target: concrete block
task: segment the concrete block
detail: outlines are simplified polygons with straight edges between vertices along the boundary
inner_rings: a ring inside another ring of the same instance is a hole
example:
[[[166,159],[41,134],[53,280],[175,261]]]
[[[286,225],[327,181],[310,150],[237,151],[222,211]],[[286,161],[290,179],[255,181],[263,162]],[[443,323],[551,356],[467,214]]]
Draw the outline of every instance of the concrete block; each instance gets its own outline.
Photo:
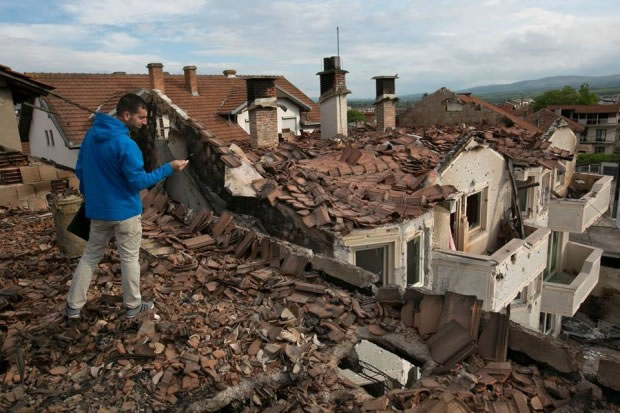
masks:
[[[49,181],[53,180],[58,179],[57,169],[53,166],[47,165],[40,165],[39,168],[39,174],[41,178],[41,180],[45,181]]]
[[[39,168],[35,166],[36,167],[27,166],[29,167],[19,167],[22,178],[23,183],[27,184],[41,181],[41,178],[39,172]]]
[[[68,179],[69,186],[74,189],[78,189],[79,191],[79,181],[77,177],[73,177]]]
[[[73,171],[70,171],[61,169],[57,169],[58,180],[59,179],[75,177],[75,175]]]
[[[48,207],[46,200],[42,199],[33,199],[27,201],[28,205],[28,208],[32,210],[40,210],[47,209]]]
[[[28,184],[22,184],[17,186],[18,199],[20,200],[24,200],[33,199],[36,197],[36,194],[34,185]]]
[[[598,382],[602,385],[616,391],[620,391],[620,359],[613,357],[609,355],[602,355],[599,361],[599,366],[597,378]]]
[[[5,205],[9,205],[9,203],[18,201],[18,196],[17,187],[18,185],[2,185],[0,188],[0,204]]]
[[[312,257],[310,262],[314,270],[322,271],[329,276],[339,279],[351,285],[362,288],[369,287],[373,284],[378,281],[378,276],[375,274],[363,269],[330,257],[316,254]]]
[[[544,363],[558,371],[564,373],[576,373],[582,370],[583,366],[583,354],[581,350],[554,338],[523,327],[516,323],[511,321],[509,329],[509,339],[508,346],[511,350],[521,352],[538,362]]]
[[[38,198],[45,197],[46,194],[50,193],[52,189],[51,182],[49,181],[41,181],[43,182],[38,182],[33,184],[33,185],[35,189],[36,195]]]

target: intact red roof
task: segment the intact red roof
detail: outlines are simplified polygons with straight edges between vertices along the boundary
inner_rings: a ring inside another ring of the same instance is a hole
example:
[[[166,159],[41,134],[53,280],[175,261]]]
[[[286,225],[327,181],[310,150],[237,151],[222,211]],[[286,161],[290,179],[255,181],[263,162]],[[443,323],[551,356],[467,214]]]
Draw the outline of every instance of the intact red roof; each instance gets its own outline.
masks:
[[[219,138],[226,141],[245,140],[250,137],[236,122],[232,122],[220,114],[235,105],[229,112],[245,101],[246,91],[246,78],[254,76],[197,75],[197,79],[199,96],[194,96],[185,89],[184,75],[164,74],[165,94],[191,117],[206,127]],[[101,106],[100,110],[108,111],[115,106],[115,102],[122,94],[150,88],[148,74],[91,74],[69,73],[32,73],[32,77],[55,87],[57,93],[75,102],[95,110]],[[57,117],[69,141],[79,145],[91,123],[90,114],[57,98],[47,96],[46,101]],[[275,81],[278,86],[313,108],[307,115],[309,120],[320,121],[319,106],[282,76],[277,76]]]
[[[569,127],[572,131],[576,133],[580,133],[585,130],[585,126],[578,123],[566,117],[557,114],[551,110],[547,108],[543,108],[537,112],[531,114],[526,117],[525,120],[535,126],[538,125],[539,129],[547,130],[556,119],[561,118],[566,121]]]
[[[475,96],[471,95],[456,94],[457,98],[462,102],[467,103],[472,103],[477,104],[483,107],[509,119],[516,125],[524,129],[531,131],[538,132],[543,132],[539,129],[524,120],[507,111],[503,110],[498,107]]]
[[[547,106],[548,109],[553,110],[572,110],[576,113],[616,113],[620,112],[620,104],[616,104],[600,105],[553,105]]]

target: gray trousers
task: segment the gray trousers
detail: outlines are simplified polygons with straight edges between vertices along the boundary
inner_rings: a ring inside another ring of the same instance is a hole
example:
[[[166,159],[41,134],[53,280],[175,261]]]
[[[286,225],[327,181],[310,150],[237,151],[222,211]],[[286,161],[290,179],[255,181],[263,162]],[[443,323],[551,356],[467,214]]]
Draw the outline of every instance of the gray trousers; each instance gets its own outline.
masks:
[[[141,305],[139,252],[142,235],[141,214],[122,221],[111,221],[91,220],[89,239],[85,250],[73,275],[71,286],[67,299],[68,306],[73,309],[80,309],[86,304],[88,289],[95,269],[102,258],[112,236],[116,237],[117,248],[121,262],[121,281],[124,305],[128,308],[134,308]]]

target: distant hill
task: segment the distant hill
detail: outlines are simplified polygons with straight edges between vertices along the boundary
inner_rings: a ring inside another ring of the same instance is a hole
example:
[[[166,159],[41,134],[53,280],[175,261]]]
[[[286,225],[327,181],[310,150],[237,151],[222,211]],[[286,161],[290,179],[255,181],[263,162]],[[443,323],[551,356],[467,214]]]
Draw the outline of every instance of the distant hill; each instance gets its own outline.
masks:
[[[556,76],[533,80],[527,80],[506,84],[487,85],[458,90],[458,93],[469,92],[491,102],[500,102],[508,99],[524,97],[528,97],[532,98],[548,90],[561,88],[567,85],[576,88],[585,82],[589,85],[591,90],[601,96],[616,94],[620,93],[620,74],[615,75],[601,76]],[[415,93],[412,94],[398,96],[404,101],[415,101],[420,99],[423,93]]]

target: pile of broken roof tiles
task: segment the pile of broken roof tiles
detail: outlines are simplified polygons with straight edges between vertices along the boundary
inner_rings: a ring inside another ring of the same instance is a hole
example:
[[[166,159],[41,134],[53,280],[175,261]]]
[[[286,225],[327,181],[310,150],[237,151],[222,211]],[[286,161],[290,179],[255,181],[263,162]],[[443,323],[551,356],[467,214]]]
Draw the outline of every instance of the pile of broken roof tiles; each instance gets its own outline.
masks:
[[[323,227],[345,234],[355,228],[376,226],[421,215],[425,209],[447,198],[456,191],[452,186],[433,185],[428,175],[438,164],[449,162],[470,139],[483,141],[512,159],[531,165],[543,165],[545,160],[570,159],[570,152],[556,149],[548,150],[550,143],[541,134],[512,127],[492,127],[481,129],[454,127],[404,130],[400,128],[383,133],[364,129],[353,129],[348,136],[337,140],[321,140],[317,132],[296,142],[285,142],[268,151],[245,147],[248,157],[265,179],[254,182],[256,191],[273,204],[281,200],[298,212],[307,227]]]
[[[414,411],[420,405],[429,412],[452,411],[515,411],[496,409],[504,400],[525,400],[533,410],[549,410],[578,390],[568,379],[541,375],[535,366],[526,368],[508,363],[484,364],[474,353],[469,339],[462,348],[451,347],[446,328],[454,329],[454,317],[469,326],[460,332],[465,337],[478,330],[480,311],[461,315],[460,306],[480,303],[462,296],[419,303],[418,315],[441,304],[445,309],[430,325],[426,316],[422,319],[393,304],[328,284],[315,272],[304,271],[305,261],[279,242],[234,224],[230,213],[216,217],[207,210],[192,211],[171,202],[163,195],[148,194],[144,199],[143,236],[141,263],[143,297],[157,302],[156,311],[132,320],[124,320],[120,290],[120,263],[116,250],[108,249],[92,280],[87,304],[79,321],[67,322],[63,317],[64,302],[76,261],[65,258],[58,251],[51,213],[38,213],[17,209],[0,209],[0,349],[0,407],[5,411],[159,411],[164,410],[215,411],[221,408],[243,412]],[[374,336],[401,335],[412,342],[420,338],[410,324],[427,334],[440,335],[428,341],[436,361],[443,360],[444,346],[459,353],[455,366],[419,381],[412,389],[393,390],[376,400],[337,372],[339,360],[351,351],[363,326]],[[463,355],[468,355],[466,371],[460,363]]]
[[[251,411],[260,411],[282,398],[283,406],[318,406],[325,403],[323,395],[343,388],[330,357],[335,346],[351,337],[358,323],[372,322],[378,313],[375,300],[326,284],[316,273],[304,272],[305,263],[278,244],[237,227],[228,213],[216,218],[209,211],[194,212],[170,203],[164,195],[150,195],[144,200],[143,231],[145,253],[141,254],[143,299],[154,299],[157,305],[155,319],[147,313],[138,320],[124,320],[120,290],[120,262],[115,250],[108,250],[93,279],[87,304],[79,321],[67,323],[63,317],[64,303],[75,262],[62,257],[55,243],[55,233],[50,212],[41,215],[19,210],[1,210],[0,344],[4,361],[0,365],[0,404],[2,410],[31,411],[74,411],[78,410],[123,411],[165,410],[173,405],[184,407],[196,400],[204,400],[256,376],[284,373],[297,380],[296,391],[280,397],[268,384],[249,393]]]

